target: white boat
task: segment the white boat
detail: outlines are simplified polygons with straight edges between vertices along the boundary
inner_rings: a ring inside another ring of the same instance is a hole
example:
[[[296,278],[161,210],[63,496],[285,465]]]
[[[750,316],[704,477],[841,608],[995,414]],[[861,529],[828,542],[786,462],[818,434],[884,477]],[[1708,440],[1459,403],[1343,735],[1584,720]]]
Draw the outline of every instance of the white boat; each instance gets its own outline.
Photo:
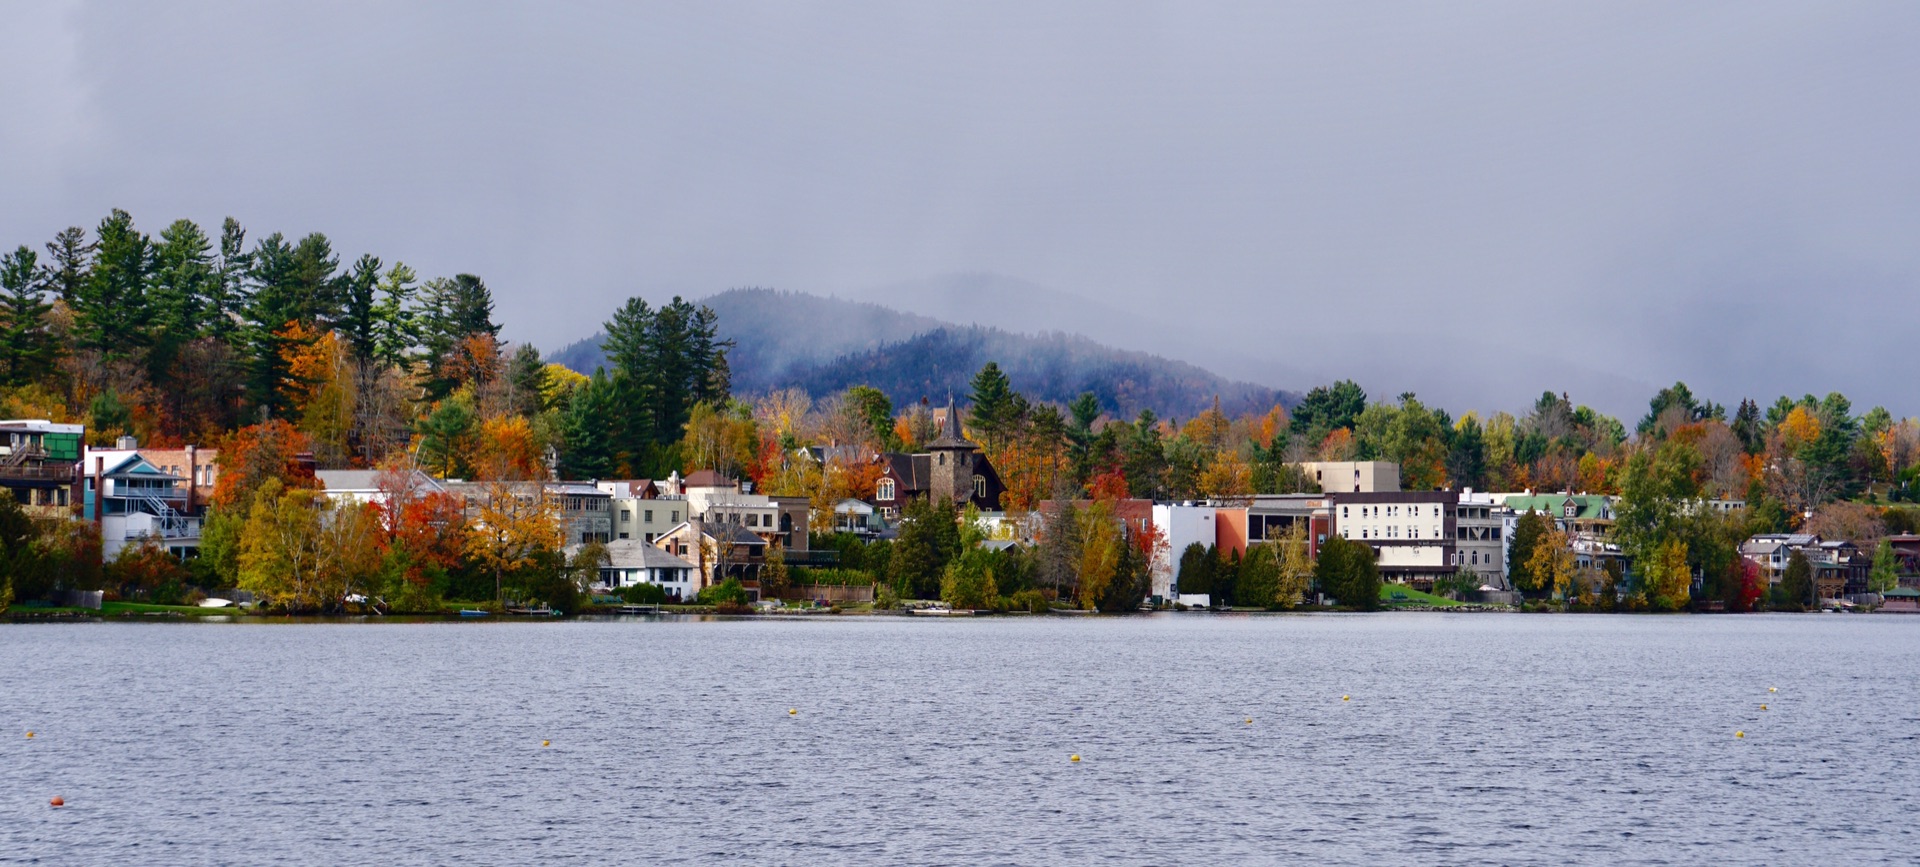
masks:
[[[199,607],[208,608],[220,608],[231,607],[233,604],[231,600],[210,597],[202,600],[199,604]]]
[[[962,611],[958,612],[944,604],[935,604],[935,605],[923,608],[915,608],[910,610],[911,614],[917,616],[953,616],[957,614],[970,615],[971,611]]]

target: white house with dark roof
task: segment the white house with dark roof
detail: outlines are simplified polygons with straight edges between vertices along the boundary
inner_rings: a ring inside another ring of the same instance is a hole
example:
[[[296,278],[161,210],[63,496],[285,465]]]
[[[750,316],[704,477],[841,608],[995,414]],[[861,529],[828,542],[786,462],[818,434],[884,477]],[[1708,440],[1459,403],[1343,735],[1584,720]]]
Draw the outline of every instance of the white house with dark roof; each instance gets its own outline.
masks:
[[[599,567],[597,587],[610,591],[642,584],[648,584],[660,587],[670,599],[690,599],[698,592],[694,564],[649,543],[629,538],[610,541],[604,544],[608,559]],[[567,552],[571,558],[583,546],[575,545]]]

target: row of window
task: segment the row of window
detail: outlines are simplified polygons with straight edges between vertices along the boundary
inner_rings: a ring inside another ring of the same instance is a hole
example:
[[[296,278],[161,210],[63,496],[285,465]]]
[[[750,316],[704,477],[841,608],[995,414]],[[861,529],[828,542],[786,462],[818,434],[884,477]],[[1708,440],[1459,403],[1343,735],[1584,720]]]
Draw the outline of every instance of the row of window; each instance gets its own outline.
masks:
[[[1385,509],[1384,517],[1390,518],[1401,517],[1419,517],[1423,507],[1418,504],[1411,504],[1403,507],[1396,504],[1388,504],[1384,506],[1378,505],[1342,506],[1340,517],[1344,519],[1352,517],[1349,510],[1357,508],[1359,517],[1382,518],[1382,509]],[[1441,517],[1442,511],[1440,504],[1431,504],[1431,517]]]
[[[1422,536],[1417,525],[1408,525],[1403,535],[1400,527],[1393,525],[1388,525],[1383,528],[1374,528],[1371,537],[1369,533],[1370,528],[1363,526],[1359,529],[1359,538],[1363,539],[1374,538],[1397,538],[1420,539]],[[1438,539],[1443,538],[1443,533],[1439,528],[1435,528],[1426,538]]]
[[[628,509],[621,509],[619,513],[619,519],[621,523],[630,523],[632,519],[632,511]],[[654,520],[654,510],[648,509],[643,511],[643,523],[651,524]],[[679,514],[677,510],[670,510],[669,523],[679,524]]]

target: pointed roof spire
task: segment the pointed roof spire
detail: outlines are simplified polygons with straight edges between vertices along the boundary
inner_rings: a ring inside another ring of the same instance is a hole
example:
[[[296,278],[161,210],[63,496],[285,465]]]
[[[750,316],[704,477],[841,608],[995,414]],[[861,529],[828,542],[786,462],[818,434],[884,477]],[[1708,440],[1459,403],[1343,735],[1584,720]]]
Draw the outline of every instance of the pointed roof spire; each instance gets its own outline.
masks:
[[[954,400],[950,392],[945,422],[941,435],[928,445],[928,449],[962,449],[971,450],[977,448],[976,444],[966,440],[963,434]]]

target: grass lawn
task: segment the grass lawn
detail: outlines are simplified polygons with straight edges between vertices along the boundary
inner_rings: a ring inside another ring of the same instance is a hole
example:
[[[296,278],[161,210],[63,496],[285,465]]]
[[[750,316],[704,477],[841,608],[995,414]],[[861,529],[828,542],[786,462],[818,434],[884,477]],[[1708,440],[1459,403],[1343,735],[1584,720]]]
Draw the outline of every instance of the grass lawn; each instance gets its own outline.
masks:
[[[195,606],[164,605],[114,601],[104,602],[101,609],[98,613],[102,616],[159,614],[175,614],[188,616],[235,615],[246,613],[236,607],[216,608],[204,608]]]
[[[1427,605],[1435,607],[1457,607],[1465,604],[1460,602],[1417,590],[1409,586],[1390,583],[1386,583],[1382,586],[1380,598],[1387,605]],[[1393,598],[1395,593],[1403,595],[1404,599]]]

